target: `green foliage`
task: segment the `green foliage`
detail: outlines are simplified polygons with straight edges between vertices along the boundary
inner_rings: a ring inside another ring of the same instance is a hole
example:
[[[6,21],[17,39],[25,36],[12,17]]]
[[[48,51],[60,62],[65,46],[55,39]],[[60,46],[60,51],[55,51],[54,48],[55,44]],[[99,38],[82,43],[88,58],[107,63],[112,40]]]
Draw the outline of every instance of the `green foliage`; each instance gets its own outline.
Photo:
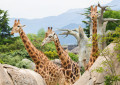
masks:
[[[90,37],[90,25],[89,24],[91,21],[90,17],[86,16],[87,22],[86,21],[82,21],[84,24],[85,22],[86,28],[84,28],[85,34],[86,32],[87,37]],[[91,8],[89,7],[90,8],[86,8],[85,14],[87,15],[91,14],[90,13]]]
[[[48,51],[44,52],[47,57],[52,60],[53,59],[59,58],[57,52],[55,51]]]
[[[70,57],[73,61],[78,62],[78,55],[76,55],[73,53],[68,53]]]
[[[96,69],[92,70],[92,72],[95,71],[99,73],[105,72],[104,71],[103,67],[97,67]]]
[[[45,37],[45,32],[44,28],[42,28],[38,31],[37,36],[43,38]]]
[[[117,28],[116,26],[115,32],[111,34],[110,32],[108,37],[105,37],[105,38],[108,42],[107,41],[108,45],[110,42],[118,43],[117,44],[114,49],[117,51],[118,51],[117,58],[119,62],[120,60],[120,26],[118,26]]]
[[[7,11],[4,11],[4,10],[0,10],[0,44],[6,44],[6,43],[11,43],[12,41],[10,40],[11,38],[10,37],[12,36],[10,35],[10,30],[12,29],[9,26],[8,24],[10,24],[8,22],[9,21],[8,14],[7,14]],[[10,38],[10,39],[9,39]]]
[[[103,15],[104,18],[111,18],[120,19],[120,15],[120,11],[108,10],[109,11],[105,11]],[[112,22],[108,22],[106,29],[107,30],[115,30],[116,27],[119,26],[120,22],[120,20],[118,21],[114,22],[116,23]]]
[[[15,50],[17,51],[13,51],[6,53],[0,55],[0,63],[2,60],[2,63],[11,65],[19,67],[23,67],[22,66],[26,68],[29,67],[27,65],[29,64],[23,63],[24,64],[20,65],[22,59],[26,58],[31,60],[31,59],[28,54],[26,50]],[[26,66],[27,67],[24,66],[25,64]]]
[[[24,62],[21,60],[27,57],[29,60],[30,58],[27,52],[25,50],[23,51],[19,51],[11,52],[4,54],[0,55],[0,63],[12,65],[20,68],[29,68],[30,66],[31,65],[27,62]]]
[[[24,68],[29,69],[30,67],[30,62],[27,62],[21,61],[17,63],[16,66],[20,68]]]
[[[4,45],[0,45],[0,53],[4,53],[16,50],[24,49],[24,47],[23,43],[21,39],[17,39],[16,41],[15,39],[15,42],[11,44],[7,43]]]
[[[105,77],[105,83],[104,81],[105,85],[115,85],[114,82],[120,81],[120,76],[116,75],[118,76],[108,75],[106,76]]]
[[[5,63],[0,59],[0,63],[3,64]]]
[[[52,51],[56,50],[56,48],[53,42],[49,43],[44,46],[41,46],[41,43],[43,39],[43,37],[40,37],[35,34],[27,34],[28,37],[34,46],[39,50],[44,51],[42,52],[48,51]],[[0,53],[4,53],[17,50],[24,50],[25,48],[23,43],[20,37],[15,37],[17,38],[12,38],[12,39],[14,42],[10,44],[11,43],[7,43],[3,45],[0,45]]]
[[[10,55],[7,56],[3,55],[5,56],[1,58],[2,61],[6,64],[7,64],[11,65],[16,66],[16,62],[17,63],[22,59],[18,56],[14,56],[14,57]]]

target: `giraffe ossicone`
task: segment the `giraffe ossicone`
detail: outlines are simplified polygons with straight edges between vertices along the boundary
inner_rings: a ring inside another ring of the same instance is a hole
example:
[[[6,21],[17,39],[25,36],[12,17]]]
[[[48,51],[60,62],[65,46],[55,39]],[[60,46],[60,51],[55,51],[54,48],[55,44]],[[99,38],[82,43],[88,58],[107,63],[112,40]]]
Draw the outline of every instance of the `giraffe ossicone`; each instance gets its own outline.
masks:
[[[58,85],[56,84],[63,85],[67,85],[66,80],[65,82],[65,77],[62,70],[55,64],[49,60],[45,54],[37,49],[36,48],[30,41],[23,30],[22,27],[26,25],[21,25],[20,22],[20,20],[16,21],[18,20],[15,20],[12,31],[11,30],[11,34],[18,33],[19,33],[22,40],[27,51],[29,55],[32,59],[34,62],[36,66],[36,67],[35,71],[39,73],[45,80],[47,85]]]
[[[52,30],[52,26],[51,28],[49,27],[48,26],[48,31],[46,32],[45,37],[42,43],[42,46],[52,41],[55,43],[56,48],[59,58],[61,61],[62,66],[64,75],[65,75],[66,81],[70,84],[74,84],[76,80],[77,81],[79,79],[80,75],[80,70],[79,65],[72,60],[68,54],[62,47],[59,41],[57,34],[53,31]]]

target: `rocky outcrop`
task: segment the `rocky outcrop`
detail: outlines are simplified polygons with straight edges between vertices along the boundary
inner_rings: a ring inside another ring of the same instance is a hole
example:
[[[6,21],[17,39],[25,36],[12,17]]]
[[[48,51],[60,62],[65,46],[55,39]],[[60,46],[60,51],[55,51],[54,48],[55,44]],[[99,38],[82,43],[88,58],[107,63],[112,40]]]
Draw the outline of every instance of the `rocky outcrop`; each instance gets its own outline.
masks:
[[[120,75],[120,62],[118,62],[118,60],[116,56],[117,53],[120,53],[120,52],[114,50],[114,47],[116,47],[116,44],[114,43],[112,43],[107,47],[105,49],[101,54],[102,55],[98,57],[98,58],[89,70],[84,73],[80,78],[74,85],[104,85],[104,81],[105,81],[104,77],[109,74],[112,74],[111,70],[109,69],[109,65],[105,64],[106,63],[102,64],[107,59],[109,61],[113,60],[111,61],[113,61],[112,67],[113,65],[113,68],[116,72],[117,75]],[[103,72],[96,72],[95,68],[96,69],[100,67],[104,69]],[[120,85],[120,82],[116,82],[119,83],[116,85]]]
[[[46,85],[44,79],[40,76],[41,75],[31,70],[27,69],[21,69],[10,65],[2,64],[4,65],[0,64],[0,85]]]

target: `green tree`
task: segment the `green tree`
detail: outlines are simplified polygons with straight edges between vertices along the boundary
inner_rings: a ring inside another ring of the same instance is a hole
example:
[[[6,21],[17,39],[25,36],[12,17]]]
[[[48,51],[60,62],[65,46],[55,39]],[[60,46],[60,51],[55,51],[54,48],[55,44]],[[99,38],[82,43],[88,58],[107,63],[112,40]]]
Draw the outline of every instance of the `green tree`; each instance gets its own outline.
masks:
[[[44,38],[45,34],[45,32],[44,28],[42,28],[38,31],[37,36],[43,38]]]
[[[86,16],[87,21],[82,21],[84,24],[85,22],[86,28],[84,28],[85,34],[86,32],[87,37],[90,37],[90,24],[91,20],[89,16]],[[84,14],[85,15],[90,15],[90,12],[91,8],[89,7],[90,8],[86,8],[86,10]]]
[[[7,38],[10,38],[11,37],[10,32],[11,29],[9,25],[8,26],[9,23],[8,22],[9,20],[7,11],[1,10],[0,11],[0,42],[1,40],[0,44],[5,44],[9,42],[12,42]]]
[[[103,15],[104,18],[111,18],[120,19],[120,10],[119,11],[111,10],[107,10],[109,11],[105,11]],[[115,30],[116,27],[120,25],[120,20],[119,21],[113,22],[108,22],[106,29],[107,30]]]

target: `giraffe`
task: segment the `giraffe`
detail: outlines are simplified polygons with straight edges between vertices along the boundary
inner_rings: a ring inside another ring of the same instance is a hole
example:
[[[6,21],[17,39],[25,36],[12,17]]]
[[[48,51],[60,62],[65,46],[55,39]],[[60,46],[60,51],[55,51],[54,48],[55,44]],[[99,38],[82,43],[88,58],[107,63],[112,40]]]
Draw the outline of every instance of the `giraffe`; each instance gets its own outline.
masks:
[[[62,85],[66,85],[65,81],[65,77],[61,68],[60,68],[48,59],[45,54],[37,49],[33,45],[30,41],[25,33],[22,28],[23,27],[26,25],[22,25],[21,26],[20,21],[19,19],[17,23],[17,20],[15,20],[11,33],[13,35],[15,33],[19,33],[20,36],[29,55],[31,57],[34,62],[36,66],[36,67],[35,71],[39,73],[45,80],[47,85],[58,85],[56,84]]]
[[[42,43],[42,46],[49,42],[54,41],[56,48],[59,58],[61,61],[62,66],[64,75],[65,75],[66,81],[70,84],[74,84],[76,80],[78,80],[80,76],[80,69],[78,65],[78,64],[71,60],[71,59],[68,54],[62,47],[59,41],[57,34],[53,31],[52,30],[52,26],[51,28],[49,27],[48,26],[48,30],[45,35],[45,38]]]
[[[90,10],[91,14],[90,16],[93,23],[92,36],[92,52],[91,52],[89,61],[86,67],[86,71],[87,70],[91,67],[98,57],[99,55],[98,43],[97,38],[97,18],[98,14],[97,11],[97,7],[96,5],[94,9],[92,5],[91,8],[91,12]]]

